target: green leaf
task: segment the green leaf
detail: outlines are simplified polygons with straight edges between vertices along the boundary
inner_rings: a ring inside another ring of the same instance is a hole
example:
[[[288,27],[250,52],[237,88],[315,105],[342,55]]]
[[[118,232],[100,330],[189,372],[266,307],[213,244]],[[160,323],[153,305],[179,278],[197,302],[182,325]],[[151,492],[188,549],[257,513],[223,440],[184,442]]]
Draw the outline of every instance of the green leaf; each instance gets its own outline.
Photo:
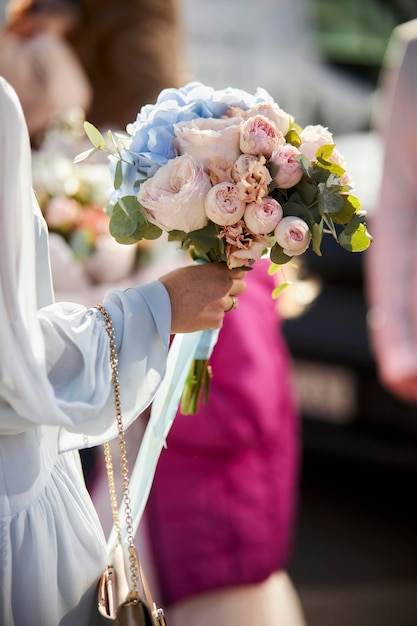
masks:
[[[119,160],[116,165],[114,177],[114,187],[117,191],[122,185],[123,181],[123,175],[122,164],[121,160]]]
[[[368,248],[372,240],[371,236],[368,232],[364,223],[365,216],[362,212],[355,215],[346,227],[340,232],[338,239],[340,245],[345,249],[351,252],[363,252]]]
[[[357,197],[350,194],[340,194],[343,203],[341,209],[333,213],[332,216],[333,221],[339,224],[347,224],[351,220],[353,216],[361,210],[361,205],[360,201]]]
[[[288,282],[286,282],[281,284],[274,289],[272,293],[272,297],[273,299],[277,299],[284,289],[285,289],[292,283]]]
[[[294,216],[304,220],[308,225],[311,229],[312,226],[319,217],[317,210],[314,208],[311,209],[307,206],[291,200],[283,204],[283,212],[284,216]]]
[[[101,133],[96,127],[85,120],[84,125],[84,129],[89,139],[94,146],[96,150],[104,149],[106,146],[106,142],[103,135]]]
[[[93,148],[79,154],[73,159],[73,163],[79,163],[87,159],[97,152],[98,150],[97,148]]]
[[[188,234],[183,231],[177,230],[173,230],[168,232],[168,241],[177,241],[181,242],[188,238]]]
[[[288,132],[285,138],[286,142],[289,143],[298,148],[301,144],[301,140],[299,135],[295,128],[291,128]]]
[[[188,235],[192,244],[196,246],[200,251],[207,252],[212,249],[216,249],[218,246],[218,227],[214,223],[210,221],[207,226],[202,229],[193,232]]]
[[[148,222],[144,225],[141,228],[142,237],[148,240],[154,240],[159,238],[162,234],[162,230],[157,226]]]
[[[335,144],[327,144],[318,148],[316,152],[316,156],[317,160],[323,160],[328,162],[329,159],[333,153],[335,148]]]
[[[304,173],[305,174],[310,177],[311,175],[312,168],[312,164],[310,160],[304,154],[300,154],[296,156],[296,159],[299,163],[301,168]]]
[[[109,228],[111,235],[117,240],[124,240],[131,237],[136,230],[138,225],[138,221],[135,215],[129,215],[117,204],[114,208],[110,221]]]
[[[282,268],[282,265],[274,263],[271,263],[268,268],[268,275],[272,276],[279,272]]]
[[[340,177],[345,173],[345,169],[339,165],[338,164],[329,162],[320,158],[318,158],[317,162],[317,166],[321,169],[328,172],[333,174],[337,177],[339,178]]]
[[[326,213],[331,214],[340,211],[343,206],[343,200],[339,193],[327,188],[323,183],[319,184],[318,205],[321,216]]]
[[[276,243],[271,249],[270,252],[270,260],[275,264],[279,265],[283,265],[290,261],[293,257],[286,255],[283,251],[283,247]]]
[[[323,222],[318,223],[320,224],[314,223],[310,229],[312,236],[312,244],[313,250],[318,256],[322,256],[321,249],[321,245],[323,234]]]
[[[142,215],[142,210],[140,205],[137,200],[136,196],[124,196],[118,200],[115,206],[121,209],[127,215],[133,215],[138,214]]]
[[[300,182],[296,185],[295,190],[292,194],[290,200],[309,206],[315,202],[317,194],[317,185],[311,182],[307,178],[302,178]]]

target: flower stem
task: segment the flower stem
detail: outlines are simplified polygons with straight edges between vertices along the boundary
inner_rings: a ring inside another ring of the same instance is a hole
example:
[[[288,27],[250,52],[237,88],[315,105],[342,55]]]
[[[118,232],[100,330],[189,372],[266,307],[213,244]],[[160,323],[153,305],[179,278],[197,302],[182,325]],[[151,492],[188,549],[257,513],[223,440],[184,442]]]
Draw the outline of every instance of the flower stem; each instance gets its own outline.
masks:
[[[209,388],[212,375],[211,367],[208,360],[195,359],[192,363],[187,377],[185,383],[183,392],[181,397],[180,410],[183,415],[194,415],[198,413],[201,399],[203,399],[204,404],[208,403]]]

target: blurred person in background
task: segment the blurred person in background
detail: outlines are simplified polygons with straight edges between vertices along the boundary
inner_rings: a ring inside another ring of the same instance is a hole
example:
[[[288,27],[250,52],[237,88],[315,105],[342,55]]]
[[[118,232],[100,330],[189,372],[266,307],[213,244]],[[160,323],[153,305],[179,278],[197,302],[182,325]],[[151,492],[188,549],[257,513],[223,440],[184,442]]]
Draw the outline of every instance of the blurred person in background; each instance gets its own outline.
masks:
[[[81,63],[69,44],[65,40],[66,35],[76,22],[78,13],[77,4],[68,0],[32,0],[11,2],[7,6],[6,20],[0,32],[0,73],[15,89],[21,102],[33,147],[41,143],[44,132],[64,111],[76,107],[85,110],[90,106],[92,93],[90,83]]]
[[[300,464],[299,423],[294,393],[291,362],[281,331],[276,302],[270,297],[275,284],[268,272],[269,261],[265,259],[257,262],[247,276],[247,291],[239,300],[239,307],[227,315],[211,359],[212,375],[208,404],[202,404],[197,415],[177,414],[158,465],[144,520],[151,542],[151,552],[160,591],[160,600],[167,610],[171,626],[212,626],[270,624],[285,626],[300,626],[305,623],[298,597],[285,571],[291,558],[292,542],[295,534]]]
[[[371,216],[371,231],[375,240],[366,255],[367,290],[369,302],[369,326],[379,373],[382,382],[390,392],[409,403],[417,403],[417,198],[417,20],[412,20],[395,28],[389,43],[381,77],[379,123],[385,151],[378,206]]]
[[[85,110],[87,119],[98,127],[124,129],[127,123],[134,120],[141,105],[155,100],[162,87],[180,86],[179,54],[180,38],[178,15],[176,0],[155,0],[148,2],[140,0],[108,0],[9,0],[0,41],[0,74],[4,75],[16,89],[21,100],[32,138],[38,144],[45,129],[67,108],[78,106]]]

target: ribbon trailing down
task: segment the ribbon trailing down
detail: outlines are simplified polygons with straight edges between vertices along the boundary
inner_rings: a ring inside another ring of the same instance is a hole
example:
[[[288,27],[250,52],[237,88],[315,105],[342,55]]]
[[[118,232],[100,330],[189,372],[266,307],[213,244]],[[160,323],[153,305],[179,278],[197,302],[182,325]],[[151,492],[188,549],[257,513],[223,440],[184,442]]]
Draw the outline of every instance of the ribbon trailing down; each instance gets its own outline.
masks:
[[[143,514],[150,492],[157,465],[162,449],[166,444],[166,439],[176,415],[187,374],[194,359],[208,359],[216,345],[220,329],[216,330],[207,330],[184,334],[178,334],[174,337],[168,354],[166,374],[156,394],[152,404],[151,413],[137,456],[130,480],[130,487],[132,515],[133,534],[135,534]],[[118,542],[114,526],[110,533],[107,546],[109,551]],[[121,503],[120,515],[124,514]],[[127,540],[125,535],[122,539]]]

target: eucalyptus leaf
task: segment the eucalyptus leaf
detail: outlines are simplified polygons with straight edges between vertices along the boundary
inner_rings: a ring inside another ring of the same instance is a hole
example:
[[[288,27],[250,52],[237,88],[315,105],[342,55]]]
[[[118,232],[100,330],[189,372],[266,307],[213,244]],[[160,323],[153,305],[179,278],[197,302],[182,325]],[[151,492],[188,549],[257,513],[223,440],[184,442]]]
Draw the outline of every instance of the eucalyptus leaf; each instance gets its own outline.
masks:
[[[333,213],[332,216],[333,221],[339,224],[347,224],[357,212],[361,210],[361,205],[360,201],[357,197],[350,194],[340,194],[343,203],[341,209]]]
[[[207,226],[202,229],[194,231],[189,233],[189,237],[192,243],[201,250],[207,252],[211,249],[215,249],[218,245],[218,227],[214,223],[210,221]]]
[[[305,174],[309,177],[311,177],[312,168],[312,164],[310,160],[304,154],[300,154],[296,156],[296,160],[298,161],[303,172]]]
[[[271,263],[268,268],[268,272],[267,270],[268,275],[272,276],[279,272],[281,270],[282,266],[282,265],[274,263]]]
[[[270,253],[270,260],[275,264],[279,265],[283,265],[290,261],[293,257],[287,255],[283,252],[283,248],[277,243],[271,248]]]
[[[79,163],[87,159],[97,152],[99,150],[96,148],[92,148],[77,155],[73,160],[74,163]]]
[[[117,204],[116,202],[115,208],[117,207],[121,209],[126,215],[132,216],[136,214],[142,214],[141,207],[137,200],[136,196],[125,196],[118,199]]]
[[[339,193],[333,191],[322,184],[319,187],[318,204],[320,210],[323,210],[323,213],[331,214],[340,211],[343,206],[343,200]]]
[[[317,161],[317,163],[321,169],[328,171],[328,172],[333,174],[338,177],[340,177],[345,173],[345,169],[339,165],[338,164],[329,162],[320,158]]]
[[[131,237],[136,230],[138,225],[136,215],[129,215],[117,205],[115,205],[110,221],[109,228],[111,234],[117,241]]]
[[[355,214],[347,226],[340,232],[338,239],[340,245],[345,249],[351,252],[362,252],[368,248],[372,240],[371,236],[368,232],[364,223],[365,216],[362,212]]]
[[[308,179],[302,178],[300,182],[296,185],[295,190],[291,195],[290,200],[309,206],[315,202],[317,194],[317,186],[309,181]]]
[[[282,292],[292,283],[289,282],[284,282],[275,288],[272,293],[272,297],[273,299],[277,299]]]
[[[296,129],[295,128],[291,128],[288,132],[285,138],[286,142],[289,143],[298,148],[301,144],[302,143],[299,135]]]
[[[323,160],[328,162],[329,159],[333,153],[335,148],[335,144],[328,144],[321,146],[317,149],[316,154],[316,159],[319,160]]]
[[[98,129],[94,125],[89,122],[85,121],[84,124],[84,129],[89,139],[97,151],[106,147],[106,142],[104,137]]]
[[[291,201],[284,204],[283,209],[284,216],[294,216],[304,220],[310,228],[314,224],[316,220],[317,212],[307,206],[306,205]]]
[[[148,240],[154,240],[159,238],[162,234],[162,230],[157,226],[148,222],[149,223],[147,223],[141,227],[141,231],[143,238],[147,239]]]
[[[123,182],[123,175],[122,162],[119,160],[116,165],[114,177],[114,188],[117,190],[122,186]]]
[[[181,242],[188,238],[188,234],[183,231],[177,230],[170,230],[168,234],[168,241],[176,241]]]
[[[323,234],[323,224],[322,220],[319,224],[315,223],[312,226],[310,230],[312,235],[312,244],[313,250],[318,256],[322,256],[321,250],[321,246]]]

